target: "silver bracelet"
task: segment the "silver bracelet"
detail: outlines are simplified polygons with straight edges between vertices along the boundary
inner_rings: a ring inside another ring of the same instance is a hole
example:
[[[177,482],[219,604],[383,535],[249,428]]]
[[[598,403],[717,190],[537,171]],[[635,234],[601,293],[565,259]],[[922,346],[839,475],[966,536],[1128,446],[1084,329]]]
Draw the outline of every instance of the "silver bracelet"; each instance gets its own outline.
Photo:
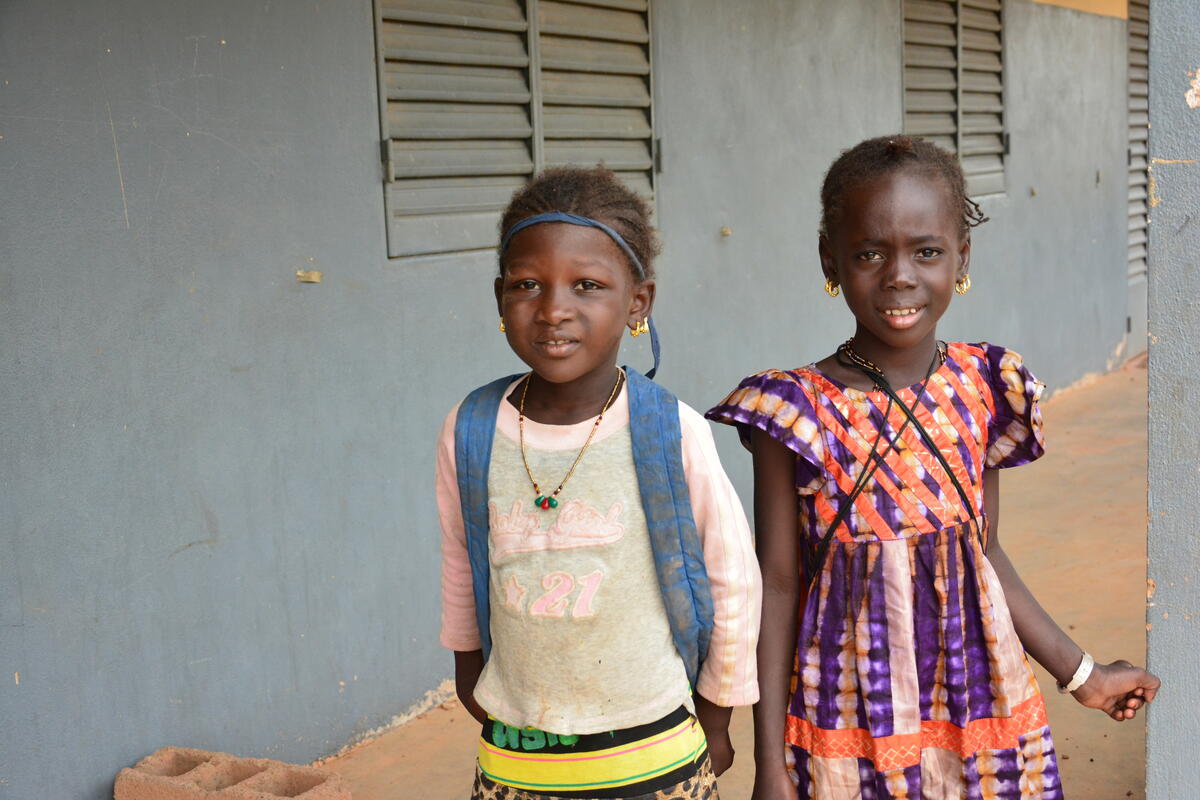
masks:
[[[1094,659],[1091,654],[1084,652],[1080,664],[1071,679],[1066,685],[1058,684],[1058,691],[1065,694],[1075,691],[1081,687],[1086,681],[1092,672],[1095,664]]]

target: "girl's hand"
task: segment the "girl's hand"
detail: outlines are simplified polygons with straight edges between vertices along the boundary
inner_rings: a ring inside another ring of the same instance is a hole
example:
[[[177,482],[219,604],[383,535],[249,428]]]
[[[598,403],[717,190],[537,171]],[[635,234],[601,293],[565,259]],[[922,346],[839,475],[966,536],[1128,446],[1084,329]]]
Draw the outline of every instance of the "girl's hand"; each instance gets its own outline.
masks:
[[[785,768],[766,771],[762,770],[756,771],[751,800],[794,800],[797,796],[797,790]]]
[[[1118,722],[1134,718],[1138,709],[1153,699],[1160,685],[1158,678],[1141,667],[1136,667],[1124,660],[1119,660],[1106,665],[1097,664],[1084,684],[1071,694],[1084,706],[1101,710]]]
[[[467,712],[481,724],[486,724],[488,717],[487,712],[475,701],[474,690],[482,671],[484,663],[481,649],[473,651],[454,651],[455,667],[456,693]]]
[[[693,698],[697,719],[701,726],[707,740],[710,762],[715,776],[719,776],[730,767],[734,759],[734,750],[728,731],[732,708],[716,705],[698,693],[694,693]]]
[[[714,776],[719,777],[733,764],[735,752],[728,731],[726,730],[715,735],[706,737],[710,761]]]
[[[478,722],[482,725],[488,723],[488,714],[475,700],[473,695],[465,697],[459,694],[460,701],[468,713]]]

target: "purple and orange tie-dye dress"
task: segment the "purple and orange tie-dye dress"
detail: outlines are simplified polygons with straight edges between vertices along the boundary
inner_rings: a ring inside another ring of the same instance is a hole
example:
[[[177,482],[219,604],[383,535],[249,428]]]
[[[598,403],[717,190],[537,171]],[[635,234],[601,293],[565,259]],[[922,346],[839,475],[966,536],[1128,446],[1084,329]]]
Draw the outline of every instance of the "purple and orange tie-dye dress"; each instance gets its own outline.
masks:
[[[1013,625],[999,581],[985,555],[986,521],[972,526],[953,483],[910,424],[857,499],[847,525],[840,525],[801,617],[786,734],[800,798],[1013,798],[1061,798],[1056,757],[1043,700]],[[897,407],[884,420],[885,394],[850,389],[811,366],[793,370],[771,370],[748,377],[707,418],[738,426],[744,439],[757,427],[795,451],[799,525],[806,547],[815,548],[853,487],[881,428],[888,442],[905,419]],[[949,344],[947,361],[931,376],[915,411],[978,510],[983,507],[983,469],[1025,465],[1042,454],[1041,419],[1037,404],[1042,387],[1013,352],[990,344]],[[911,406],[918,387],[898,390],[899,397]]]

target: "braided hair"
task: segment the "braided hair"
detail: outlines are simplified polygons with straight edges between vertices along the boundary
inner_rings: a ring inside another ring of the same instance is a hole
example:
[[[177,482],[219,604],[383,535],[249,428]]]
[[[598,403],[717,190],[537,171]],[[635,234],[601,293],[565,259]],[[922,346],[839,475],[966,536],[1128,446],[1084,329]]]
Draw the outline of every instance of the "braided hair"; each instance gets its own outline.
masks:
[[[522,220],[545,212],[560,211],[596,219],[614,229],[624,239],[645,268],[647,278],[653,277],[653,261],[661,249],[655,228],[650,224],[651,206],[616,176],[612,170],[598,166],[593,168],[551,168],[542,172],[514,194],[500,221],[500,238],[513,226]],[[501,253],[500,268],[502,274],[506,266]],[[637,279],[636,269],[631,262],[628,267]]]
[[[865,140],[843,152],[832,164],[825,176],[821,191],[822,214],[820,232],[822,236],[827,236],[840,220],[844,198],[853,189],[868,181],[896,171],[907,170],[942,180],[948,192],[952,209],[961,209],[960,234],[965,236],[970,230],[988,220],[979,205],[967,195],[964,174],[958,160],[954,155],[926,139],[903,135],[891,135]]]

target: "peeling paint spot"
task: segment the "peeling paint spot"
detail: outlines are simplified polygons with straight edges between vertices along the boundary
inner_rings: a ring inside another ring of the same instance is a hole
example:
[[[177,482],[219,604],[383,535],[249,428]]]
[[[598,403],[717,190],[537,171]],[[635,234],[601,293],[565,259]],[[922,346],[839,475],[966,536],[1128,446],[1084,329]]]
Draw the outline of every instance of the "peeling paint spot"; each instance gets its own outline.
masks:
[[[19,671],[18,671],[14,673],[14,679],[15,685],[19,686],[20,684],[20,675]]]
[[[1192,159],[1168,159],[1152,158],[1151,161],[1154,164],[1197,164],[1196,160]]]
[[[1147,167],[1148,181],[1148,201],[1151,208],[1157,207],[1161,201],[1157,194],[1156,180],[1153,171],[1153,166]]]
[[[1185,94],[1185,101],[1190,109],[1195,109],[1200,108],[1200,69],[1197,69],[1195,73],[1189,73],[1192,77],[1189,90]]]
[[[1147,600],[1153,597],[1156,591],[1156,581],[1152,578],[1147,578]]]

